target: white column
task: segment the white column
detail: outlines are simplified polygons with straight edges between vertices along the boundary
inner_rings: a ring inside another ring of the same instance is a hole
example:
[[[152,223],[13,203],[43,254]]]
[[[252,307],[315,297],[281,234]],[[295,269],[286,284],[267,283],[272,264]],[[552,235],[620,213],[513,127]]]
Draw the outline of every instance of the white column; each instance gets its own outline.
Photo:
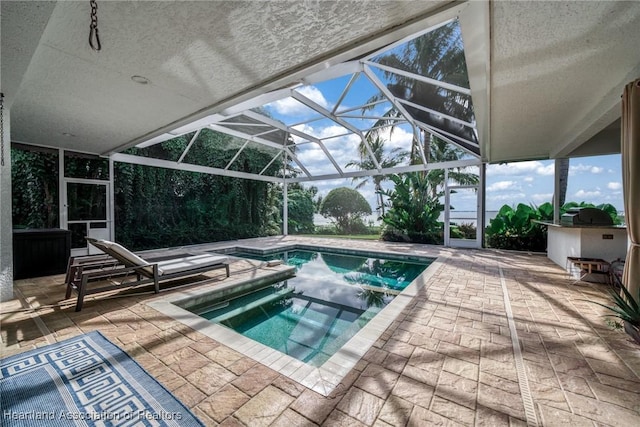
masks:
[[[559,198],[560,190],[561,164],[560,159],[554,159],[554,187],[553,206],[554,216],[553,221],[556,225],[560,223],[560,196]]]
[[[115,241],[115,184],[114,186],[115,178],[115,173],[114,160],[110,155],[109,160],[109,188],[108,201],[109,199],[108,207],[109,211],[108,213],[108,217],[109,237],[111,241]]]
[[[444,204],[445,202],[444,221],[444,242],[443,242],[446,247],[450,246],[450,192],[448,184],[448,169],[444,168],[444,189],[445,197]]]
[[[13,299],[13,250],[12,241],[13,237],[12,226],[12,189],[11,182],[10,117],[9,109],[5,107],[2,112],[2,126],[3,150],[2,155],[4,159],[4,164],[0,166],[0,301],[5,301]]]
[[[59,228],[69,230],[68,224],[67,197],[67,193],[65,175],[65,160],[64,149],[60,148],[58,151],[58,188],[59,204],[58,202],[59,210]]]
[[[477,198],[478,196],[478,207],[476,227],[476,238],[478,242],[478,248],[481,248],[485,246],[484,235],[486,216],[486,163],[482,163],[479,167],[479,182]]]
[[[282,224],[283,235],[288,235],[288,185],[286,181],[284,181],[283,184],[283,226]]]

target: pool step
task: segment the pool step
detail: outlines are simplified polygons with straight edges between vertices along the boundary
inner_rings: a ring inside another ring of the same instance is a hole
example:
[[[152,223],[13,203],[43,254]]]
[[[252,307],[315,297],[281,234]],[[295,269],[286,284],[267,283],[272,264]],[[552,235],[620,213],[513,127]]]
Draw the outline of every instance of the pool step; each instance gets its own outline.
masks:
[[[270,295],[265,296],[246,304],[242,307],[240,307],[215,317],[208,319],[219,323],[254,309],[263,305],[282,298],[291,293],[295,290],[292,288],[287,288],[277,291]]]

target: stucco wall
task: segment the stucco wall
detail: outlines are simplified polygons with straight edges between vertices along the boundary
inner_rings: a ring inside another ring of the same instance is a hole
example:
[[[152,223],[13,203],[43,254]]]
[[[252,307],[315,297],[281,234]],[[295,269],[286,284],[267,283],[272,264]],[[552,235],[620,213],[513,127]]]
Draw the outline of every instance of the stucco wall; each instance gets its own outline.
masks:
[[[0,301],[5,301],[13,298],[13,274],[12,241],[11,172],[10,139],[9,111],[5,108],[3,111],[4,115],[3,120],[4,156],[4,165],[0,165]]]

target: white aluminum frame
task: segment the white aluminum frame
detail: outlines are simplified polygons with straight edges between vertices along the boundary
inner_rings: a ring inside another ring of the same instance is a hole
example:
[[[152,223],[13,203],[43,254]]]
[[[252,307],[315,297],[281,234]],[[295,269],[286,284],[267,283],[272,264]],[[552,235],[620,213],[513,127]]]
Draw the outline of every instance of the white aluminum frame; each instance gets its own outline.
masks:
[[[488,148],[489,112],[489,70],[479,65],[488,63],[490,42],[487,37],[471,37],[479,31],[488,35],[488,5],[483,2],[454,2],[434,14],[384,35],[377,42],[379,47],[363,55],[362,50],[369,42],[349,51],[359,60],[348,60],[343,52],[317,66],[307,67],[279,81],[279,87],[273,83],[251,92],[252,96],[245,96],[225,102],[216,109],[200,112],[190,124],[183,120],[179,126],[144,141],[137,141],[137,147],[147,147],[205,127],[242,139],[246,141],[224,169],[187,164],[183,160],[199,134],[194,135],[177,162],[119,153],[110,153],[111,161],[116,161],[270,182],[285,184],[289,182],[308,182],[421,171],[437,168],[461,167],[481,164],[481,159],[477,152]],[[399,123],[404,122],[411,126],[415,139],[419,141],[424,131],[455,145],[477,158],[437,164],[428,163],[421,143],[416,145],[423,164],[383,168],[377,160],[365,136],[365,132],[344,119],[378,120],[382,117],[351,114],[347,113],[388,101],[400,113],[400,117],[389,119]],[[465,56],[469,69],[473,69],[475,75],[469,77],[470,89],[374,62],[373,58],[406,42],[449,23],[458,17],[465,46]],[[477,113],[483,111],[472,123],[393,96],[371,67],[424,82],[471,97]],[[357,136],[375,166],[375,170],[344,171],[322,141],[338,136],[318,138],[294,128],[325,118],[348,130],[343,136],[353,134]],[[285,139],[281,144],[262,137],[276,131],[282,131],[302,139],[292,146],[309,143],[316,144],[337,172],[318,175],[311,173],[300,160]],[[256,112],[251,109],[287,98],[294,99],[320,115],[290,126]],[[249,141],[279,150],[259,174],[229,170]],[[303,85],[311,85],[347,75],[351,76],[333,108],[327,109],[300,93],[298,89]],[[416,120],[404,106],[416,108],[473,129],[479,142],[470,141],[453,135],[442,129]],[[355,83],[362,76],[386,98],[375,102],[340,110],[342,103]],[[304,175],[285,179],[284,164],[281,177],[264,175],[268,168],[281,157],[284,163],[291,159]],[[252,134],[233,129],[228,126],[264,127],[264,132]],[[255,123],[246,123],[232,120],[241,116],[249,118]],[[464,142],[469,146],[460,145],[456,141]]]

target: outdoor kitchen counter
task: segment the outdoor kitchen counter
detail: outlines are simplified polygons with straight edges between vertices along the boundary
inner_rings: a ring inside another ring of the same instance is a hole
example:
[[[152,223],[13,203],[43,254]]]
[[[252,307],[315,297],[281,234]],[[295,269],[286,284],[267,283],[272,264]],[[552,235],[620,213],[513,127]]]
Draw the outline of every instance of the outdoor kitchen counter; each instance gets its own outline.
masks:
[[[616,225],[602,225],[580,224],[576,225],[562,224],[558,224],[548,221],[532,220],[532,222],[551,227],[564,228],[586,228],[609,229],[626,230],[626,226]]]
[[[598,225],[565,225],[539,221],[535,222],[548,226],[547,257],[566,270],[568,257],[603,259],[610,262],[618,258],[625,259],[628,245],[626,227],[622,226]]]

